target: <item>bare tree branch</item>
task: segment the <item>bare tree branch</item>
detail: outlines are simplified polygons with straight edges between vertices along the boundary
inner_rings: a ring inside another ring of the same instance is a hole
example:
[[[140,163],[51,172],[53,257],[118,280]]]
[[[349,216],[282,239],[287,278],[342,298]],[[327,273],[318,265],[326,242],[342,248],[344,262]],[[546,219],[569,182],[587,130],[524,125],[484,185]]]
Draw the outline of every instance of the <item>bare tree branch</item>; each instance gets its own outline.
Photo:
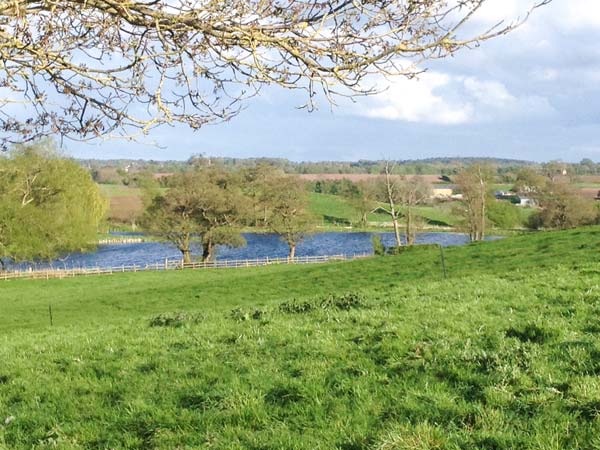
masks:
[[[3,142],[31,140],[50,133],[83,139],[115,136],[128,138],[146,134],[154,127],[164,124],[184,123],[195,129],[214,122],[228,120],[239,112],[245,100],[257,94],[264,84],[304,90],[310,110],[319,92],[332,102],[337,95],[362,95],[374,92],[364,84],[366,76],[376,73],[411,77],[423,70],[418,65],[425,60],[446,57],[461,49],[509,32],[521,23],[526,17],[471,35],[463,35],[464,27],[487,0],[238,0],[226,2],[221,0],[0,0],[0,127],[4,132]],[[551,1],[539,0],[530,11]]]

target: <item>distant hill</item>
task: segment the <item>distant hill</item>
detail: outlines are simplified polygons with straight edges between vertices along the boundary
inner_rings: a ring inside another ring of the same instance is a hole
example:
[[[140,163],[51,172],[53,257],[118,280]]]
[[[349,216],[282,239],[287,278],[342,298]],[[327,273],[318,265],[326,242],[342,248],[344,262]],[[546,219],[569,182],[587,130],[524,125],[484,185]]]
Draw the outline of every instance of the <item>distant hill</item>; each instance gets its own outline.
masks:
[[[103,160],[99,159],[83,159],[79,160],[81,164],[93,171],[102,171],[111,170],[115,172],[130,173],[146,172],[153,173],[171,173],[183,171],[196,164],[217,164],[233,168],[251,167],[260,164],[268,164],[279,168],[288,173],[305,174],[378,174],[382,172],[384,161],[379,160],[296,162],[281,158],[242,158],[208,157],[193,157],[185,161],[166,161],[122,159]],[[402,160],[394,161],[399,172],[407,174],[436,175],[451,174],[465,166],[476,163],[484,163],[489,164],[503,171],[516,169],[526,166],[534,166],[535,162],[510,159],[475,157],[444,157],[413,160]]]

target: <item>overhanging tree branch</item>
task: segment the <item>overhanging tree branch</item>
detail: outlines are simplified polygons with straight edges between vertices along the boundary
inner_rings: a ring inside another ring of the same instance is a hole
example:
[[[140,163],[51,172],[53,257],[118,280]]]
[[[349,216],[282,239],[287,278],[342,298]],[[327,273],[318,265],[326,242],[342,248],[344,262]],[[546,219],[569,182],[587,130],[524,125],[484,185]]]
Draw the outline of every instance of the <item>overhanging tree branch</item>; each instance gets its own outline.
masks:
[[[0,111],[0,127],[5,133],[4,142],[29,140],[55,132],[72,138],[91,139],[102,136],[134,137],[162,124],[184,123],[195,129],[207,124],[229,119],[239,112],[244,101],[257,93],[264,84],[304,90],[307,97],[307,108],[314,108],[317,92],[321,92],[332,102],[336,95],[362,95],[374,92],[364,81],[371,74],[413,76],[423,70],[418,65],[425,60],[446,57],[461,49],[509,32],[525,20],[526,16],[511,23],[500,23],[482,32],[470,34],[464,28],[487,0],[240,0],[226,2],[219,0],[120,1],[115,0],[0,0],[0,104],[7,105],[25,101],[28,107],[19,109],[3,107]],[[547,4],[551,0],[538,0],[531,9]]]

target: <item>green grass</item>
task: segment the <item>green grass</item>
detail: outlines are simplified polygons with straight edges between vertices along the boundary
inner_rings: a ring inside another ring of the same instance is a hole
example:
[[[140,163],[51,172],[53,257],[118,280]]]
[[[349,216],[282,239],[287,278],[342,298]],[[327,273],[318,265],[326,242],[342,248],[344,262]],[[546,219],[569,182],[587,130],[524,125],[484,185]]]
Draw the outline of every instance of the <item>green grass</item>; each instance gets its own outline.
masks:
[[[358,221],[359,215],[355,208],[340,196],[326,194],[310,193],[310,211],[324,224],[350,225]],[[441,203],[431,206],[425,206],[417,208],[418,214],[425,218],[429,226],[456,226],[461,220],[452,211],[452,203]],[[384,213],[373,213],[368,215],[368,221],[382,223],[390,222],[389,216]]]
[[[417,210],[417,214],[424,218],[428,226],[432,226],[453,227],[459,225],[462,219],[456,215],[453,211],[454,204],[451,201],[446,203],[441,203],[430,206],[424,206],[416,208]]]
[[[15,449],[331,449],[350,450],[431,449],[535,449],[598,448],[600,432],[600,227],[565,232],[541,233],[445,250],[449,279],[442,279],[437,249],[419,247],[397,256],[315,266],[284,266],[249,269],[126,274],[65,280],[4,282],[0,290],[0,448]],[[55,325],[48,325],[48,303],[52,303]]]
[[[328,194],[309,193],[309,207],[312,214],[320,221],[324,224],[329,224],[350,225],[358,220],[359,215],[354,207],[345,201],[342,197]]]
[[[141,196],[141,189],[136,187],[130,187],[122,185],[98,184],[100,191],[104,196],[108,198],[130,196]]]

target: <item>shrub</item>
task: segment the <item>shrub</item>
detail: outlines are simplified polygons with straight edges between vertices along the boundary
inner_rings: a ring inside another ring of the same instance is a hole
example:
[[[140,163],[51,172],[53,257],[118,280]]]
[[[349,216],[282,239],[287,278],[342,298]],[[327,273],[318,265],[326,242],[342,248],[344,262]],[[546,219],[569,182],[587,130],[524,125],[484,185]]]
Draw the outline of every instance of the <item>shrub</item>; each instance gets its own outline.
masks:
[[[365,304],[365,296],[359,293],[350,292],[348,293],[336,296],[334,295],[330,295],[321,301],[321,305],[320,306],[324,309],[329,309],[333,308],[347,311],[351,309],[363,307]]]
[[[384,256],[386,252],[386,248],[383,243],[380,235],[373,235],[371,239],[372,243],[373,251],[374,255],[379,256]]]
[[[334,309],[343,310],[347,311],[351,309],[363,307],[365,304],[365,297],[361,293],[349,292],[350,293],[338,294],[330,294],[324,297],[320,297],[310,301],[298,301],[296,300],[280,304],[279,309],[282,313],[299,314],[308,313],[318,309],[325,309],[323,310]]]
[[[186,324],[194,324],[200,322],[202,318],[200,315],[195,314],[191,314],[184,312],[176,312],[174,313],[163,313],[155,316],[150,319],[149,324],[152,327],[180,327]]]
[[[515,228],[524,225],[519,209],[511,203],[504,201],[492,201],[488,206],[487,215],[488,219],[497,227],[507,229]]]
[[[316,308],[315,304],[307,301],[302,302],[295,300],[289,302],[285,302],[279,305],[279,310],[284,313],[296,314],[307,313],[312,311]]]

